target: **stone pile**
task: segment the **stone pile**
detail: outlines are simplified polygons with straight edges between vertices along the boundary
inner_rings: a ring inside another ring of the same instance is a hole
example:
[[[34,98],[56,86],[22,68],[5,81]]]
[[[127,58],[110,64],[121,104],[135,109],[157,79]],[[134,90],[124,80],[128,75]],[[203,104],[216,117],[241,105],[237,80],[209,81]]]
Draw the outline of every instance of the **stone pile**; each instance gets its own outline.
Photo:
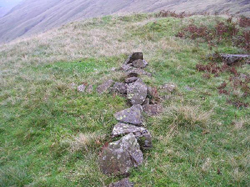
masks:
[[[118,140],[113,142],[112,142],[102,148],[99,159],[100,168],[104,174],[111,175],[122,175],[127,176],[129,173],[131,168],[140,166],[143,162],[143,150],[152,148],[152,136],[145,126],[145,121],[143,117],[143,113],[151,116],[156,115],[162,111],[162,107],[158,103],[160,99],[156,90],[158,89],[147,86],[142,79],[142,75],[151,77],[153,75],[143,69],[149,64],[143,59],[143,53],[139,52],[135,52],[129,56],[125,63],[121,66],[120,70],[124,72],[125,76],[124,82],[114,82],[112,79],[104,82],[95,89],[100,94],[114,92],[126,97],[131,106],[128,108],[114,114],[114,116],[118,122],[114,127],[111,134],[111,138]],[[109,185],[111,187],[129,187],[134,185],[126,178],[120,181]],[[85,92],[89,93],[93,92],[93,86],[84,84],[77,87],[79,92]],[[172,92],[175,88],[175,84],[166,84],[161,87],[162,91]]]
[[[144,112],[150,115],[155,115],[161,111],[160,105],[156,104],[150,104],[152,96],[150,94],[152,88],[148,87],[141,79],[141,75],[151,76],[151,74],[142,69],[149,65],[143,58],[143,53],[137,52],[129,56],[128,58],[122,66],[121,69],[125,73],[126,77],[124,82],[114,82],[110,80],[97,87],[97,93],[104,93],[109,89],[114,92],[124,95],[132,106],[114,114],[114,116],[118,122],[114,127],[111,136],[113,138],[117,138],[121,137],[120,140],[112,142],[102,149],[99,160],[101,169],[104,174],[121,175],[127,175],[132,167],[139,167],[143,162],[143,155],[142,150],[148,149],[152,148],[152,138],[150,132],[146,129],[143,117],[143,112]],[[110,184],[110,186],[133,186],[127,178],[115,183]]]

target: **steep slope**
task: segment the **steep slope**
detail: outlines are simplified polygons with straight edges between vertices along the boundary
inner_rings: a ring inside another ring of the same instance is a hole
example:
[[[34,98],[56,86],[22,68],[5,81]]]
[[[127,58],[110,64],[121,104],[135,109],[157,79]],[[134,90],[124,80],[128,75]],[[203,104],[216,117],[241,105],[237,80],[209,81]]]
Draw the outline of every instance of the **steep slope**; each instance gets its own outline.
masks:
[[[249,15],[250,9],[250,4],[245,0],[208,0],[205,2],[198,0],[155,0],[123,0],[119,1],[115,0],[55,0],[51,1],[47,0],[26,0],[16,7],[3,18],[0,19],[0,42],[4,42],[9,41],[21,36],[25,36],[45,31],[54,27],[59,26],[71,21],[81,19],[116,13],[139,12],[149,12],[158,11],[164,9],[169,10],[194,12],[215,11],[221,12],[228,10],[232,13],[240,12],[242,14]]]

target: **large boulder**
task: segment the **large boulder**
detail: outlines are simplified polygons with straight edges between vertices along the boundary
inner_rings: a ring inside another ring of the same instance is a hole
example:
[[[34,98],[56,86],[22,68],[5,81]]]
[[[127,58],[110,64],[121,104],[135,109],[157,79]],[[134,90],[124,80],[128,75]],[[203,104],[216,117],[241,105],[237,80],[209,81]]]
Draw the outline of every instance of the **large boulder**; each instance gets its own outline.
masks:
[[[114,83],[113,80],[109,80],[107,81],[106,81],[97,87],[97,92],[101,94],[102,93],[109,91],[108,90],[113,84]]]
[[[143,121],[142,110],[143,112],[142,106],[140,105],[135,105],[130,108],[123,110],[119,112],[118,112],[114,115],[115,117],[119,122],[132,124],[135,125],[142,125]]]
[[[147,129],[143,127],[138,127],[136,126],[123,123],[118,123],[118,124],[114,126],[112,133],[112,137],[115,137],[128,134],[133,133],[137,139],[139,139],[142,143],[142,145],[141,145],[143,149],[148,149],[152,147],[152,139],[151,135]]]
[[[143,163],[143,154],[137,141],[136,137],[135,137],[132,133],[125,136],[119,140],[111,143],[106,147],[104,148],[100,155],[99,162],[100,160],[100,167],[103,173],[106,174],[115,174],[113,175],[125,174],[129,173],[130,168],[135,167],[137,167]]]
[[[143,60],[143,53],[141,52],[135,52],[131,54],[125,62],[124,64],[129,64],[136,60],[140,59]]]
[[[139,59],[132,62],[133,67],[140,68],[145,68],[148,64],[145,60]]]
[[[147,96],[147,87],[141,80],[137,80],[137,81],[128,85],[127,90],[127,97],[133,105],[139,104],[143,104],[143,103],[145,100]]]
[[[124,178],[126,179],[123,179],[117,182],[110,184],[109,187],[133,187],[134,186],[133,183],[130,182],[128,178]]]

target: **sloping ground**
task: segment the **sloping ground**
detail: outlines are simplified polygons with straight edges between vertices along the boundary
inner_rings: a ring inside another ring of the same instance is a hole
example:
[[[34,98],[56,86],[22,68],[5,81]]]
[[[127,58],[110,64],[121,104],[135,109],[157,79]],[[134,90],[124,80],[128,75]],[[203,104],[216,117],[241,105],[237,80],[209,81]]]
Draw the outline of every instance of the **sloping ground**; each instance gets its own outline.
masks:
[[[17,6],[3,18],[0,18],[0,42],[10,41],[21,36],[29,36],[35,33],[40,33],[55,27],[60,26],[71,21],[93,17],[117,13],[140,12],[150,12],[164,10],[173,10],[178,12],[182,11],[193,12],[222,12],[227,10],[231,13],[238,13],[249,16],[250,8],[250,4],[243,0],[209,0],[205,1],[195,0],[188,1],[182,0],[155,0],[151,1],[147,0],[141,0],[137,1],[129,0],[125,1],[109,0],[89,0],[85,1],[81,0],[55,0],[51,1],[37,0],[25,0],[24,2]]]
[[[228,102],[229,99],[243,97],[242,91],[236,90],[229,95],[218,93],[218,88],[233,75],[229,72],[223,72],[218,76],[204,77],[204,73],[196,71],[196,65],[209,63],[205,56],[216,51],[223,53],[243,53],[247,52],[226,42],[220,42],[212,46],[202,40],[193,40],[175,37],[182,27],[190,24],[205,25],[212,29],[218,20],[228,23],[224,18],[217,16],[194,16],[182,19],[173,17],[157,18],[151,15],[134,15],[132,16],[114,17],[108,16],[83,22],[75,22],[28,39],[14,42],[0,47],[0,186],[103,186],[120,179],[118,177],[106,176],[102,174],[98,165],[98,157],[103,145],[110,141],[110,135],[113,126],[117,123],[113,114],[123,109],[126,104],[126,99],[118,95],[106,94],[100,95],[95,92],[91,94],[77,92],[76,87],[84,82],[96,86],[109,79],[117,81],[123,80],[124,76],[121,71],[111,71],[112,67],[119,68],[129,54],[134,51],[143,51],[146,59],[150,64],[145,70],[153,74],[153,78],[142,77],[147,85],[159,87],[166,83],[173,83],[178,87],[174,93],[158,93],[165,99],[162,103],[165,111],[160,116],[147,118],[147,129],[152,133],[154,146],[152,150],[144,152],[145,161],[141,167],[131,171],[130,180],[138,186],[250,186],[249,181],[249,126],[250,122],[249,107],[237,107]],[[249,64],[236,67],[239,74],[243,76],[248,76],[250,71]],[[250,102],[249,94],[243,98],[246,103]]]

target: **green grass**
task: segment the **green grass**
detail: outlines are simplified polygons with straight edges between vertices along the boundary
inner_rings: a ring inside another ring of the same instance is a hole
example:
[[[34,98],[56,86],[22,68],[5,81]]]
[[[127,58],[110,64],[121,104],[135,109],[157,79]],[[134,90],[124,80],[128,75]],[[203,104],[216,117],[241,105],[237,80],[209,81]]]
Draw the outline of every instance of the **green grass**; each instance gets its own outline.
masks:
[[[119,55],[98,57],[86,58],[71,61],[20,63],[9,64],[1,63],[0,114],[0,186],[103,186],[120,179],[119,177],[102,175],[98,166],[98,155],[103,144],[110,141],[109,135],[116,122],[113,116],[114,113],[127,107],[125,98],[110,94],[94,94],[78,93],[75,87],[83,82],[97,86],[103,81],[111,78],[117,81],[123,78],[123,73],[110,71],[112,67],[119,67],[126,58],[126,54],[122,53]],[[115,18],[107,16],[99,20],[94,20],[91,29],[101,29],[105,25],[111,29],[124,24],[126,31],[124,38],[120,43],[130,45],[130,40],[147,41],[150,49],[145,53],[146,59],[149,63],[147,70],[153,73],[153,78],[142,77],[147,84],[158,86],[170,82],[177,85],[176,91],[172,94],[160,92],[162,96],[166,94],[171,95],[170,99],[163,101],[164,112],[158,116],[146,118],[147,127],[152,134],[154,146],[152,150],[144,152],[145,162],[141,167],[133,169],[129,179],[138,186],[250,186],[249,169],[249,139],[250,115],[249,108],[236,108],[227,102],[228,96],[218,94],[217,87],[231,75],[225,72],[219,77],[213,77],[207,80],[202,77],[203,73],[196,71],[195,67],[198,62],[207,63],[206,55],[212,52],[207,44],[189,40],[184,40],[174,37],[175,33],[184,25],[192,21],[193,17],[182,20],[175,18],[160,18],[154,19],[150,16],[142,15]],[[221,44],[215,49],[221,52],[235,52],[243,50]],[[249,73],[249,65],[244,65],[236,69],[242,73]],[[196,23],[211,24],[203,17],[194,17]],[[87,137],[84,144],[79,144],[78,140],[80,136]],[[36,51],[43,50],[38,47],[29,55],[38,55]],[[4,58],[9,55],[2,50],[0,54]],[[242,127],[237,129],[236,125],[241,123]],[[249,103],[249,96],[244,100]],[[188,91],[187,86],[193,89]],[[14,71],[15,66],[19,71]]]

